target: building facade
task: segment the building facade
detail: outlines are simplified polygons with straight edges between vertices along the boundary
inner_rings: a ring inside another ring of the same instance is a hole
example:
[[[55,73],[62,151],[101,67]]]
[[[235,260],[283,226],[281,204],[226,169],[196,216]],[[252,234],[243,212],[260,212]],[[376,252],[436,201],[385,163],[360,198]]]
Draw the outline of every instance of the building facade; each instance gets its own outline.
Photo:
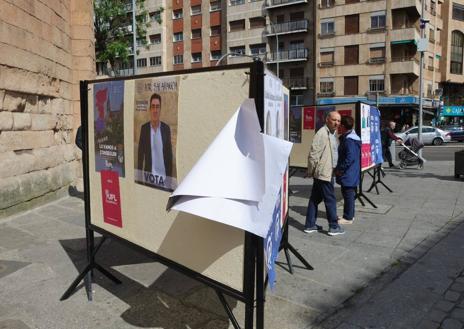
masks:
[[[0,40],[1,44],[0,61],[0,217],[32,207],[68,193],[68,187],[75,182],[76,178],[82,176],[80,159],[81,153],[74,144],[75,129],[80,123],[79,80],[95,78],[95,48],[93,40],[93,25],[92,4],[91,0],[60,0],[46,1],[32,0],[30,1],[0,1]]]
[[[421,5],[420,0],[321,0],[316,18],[317,24],[316,50],[317,54],[316,88],[318,105],[326,105],[357,101],[370,101],[379,104],[383,119],[388,120],[393,119],[401,124],[416,124],[419,105],[419,54],[417,50],[421,37],[420,21]],[[426,0],[424,17],[428,22],[425,26],[425,37],[427,41],[425,45],[423,72],[424,82],[424,122],[431,122],[439,105],[438,90],[441,79],[441,71],[443,17],[442,19],[443,2],[439,0]]]
[[[314,19],[314,3],[307,0],[223,0],[204,1],[199,0],[146,0],[146,7],[151,24],[147,31],[148,46],[137,46],[136,69],[137,74],[214,66],[220,61],[220,64],[248,62],[255,58],[263,60],[270,69],[283,80],[285,85],[291,90],[291,101],[292,105],[314,104]],[[120,74],[132,74],[131,64]],[[128,13],[133,9],[128,3]],[[161,24],[154,18],[161,17]]]

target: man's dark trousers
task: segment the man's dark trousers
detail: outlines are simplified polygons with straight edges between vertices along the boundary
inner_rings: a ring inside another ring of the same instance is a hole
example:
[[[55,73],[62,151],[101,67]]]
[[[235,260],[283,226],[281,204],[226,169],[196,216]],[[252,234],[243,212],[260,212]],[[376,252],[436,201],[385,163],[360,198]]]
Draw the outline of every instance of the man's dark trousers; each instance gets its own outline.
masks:
[[[341,190],[344,200],[343,218],[347,220],[352,220],[354,216],[355,204],[356,187],[343,187],[342,185]]]
[[[333,180],[330,182],[317,179],[314,179],[311,196],[309,200],[305,227],[308,228],[316,226],[316,221],[318,210],[318,206],[321,201],[324,201],[326,209],[327,217],[329,224],[330,228],[339,228],[336,211],[336,200],[335,196]]]
[[[388,146],[383,146],[383,153],[384,159],[388,161],[390,167],[394,166],[393,162],[392,161],[392,155],[390,151],[390,147]]]

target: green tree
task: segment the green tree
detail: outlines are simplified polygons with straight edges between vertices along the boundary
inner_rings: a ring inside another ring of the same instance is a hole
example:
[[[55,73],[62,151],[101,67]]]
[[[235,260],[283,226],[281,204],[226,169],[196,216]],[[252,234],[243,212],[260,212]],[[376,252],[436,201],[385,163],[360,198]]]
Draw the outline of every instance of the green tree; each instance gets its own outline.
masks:
[[[96,58],[97,62],[110,63],[110,74],[114,72],[118,67],[129,62],[130,50],[130,45],[132,45],[132,0],[94,0],[94,20],[95,42]],[[142,46],[147,46],[147,37],[146,39],[147,29],[151,26],[151,21],[148,17],[148,12],[145,7],[145,0],[136,0],[136,25],[137,39]],[[153,17],[158,24],[162,23],[160,14]],[[162,6],[158,11],[163,12]]]

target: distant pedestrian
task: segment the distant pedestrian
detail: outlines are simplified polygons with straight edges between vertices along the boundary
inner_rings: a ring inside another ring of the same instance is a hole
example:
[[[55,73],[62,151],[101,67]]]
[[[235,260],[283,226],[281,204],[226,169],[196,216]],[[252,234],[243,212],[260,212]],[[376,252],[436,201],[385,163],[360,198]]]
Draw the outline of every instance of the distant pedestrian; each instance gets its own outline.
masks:
[[[343,216],[338,218],[338,224],[350,224],[354,221],[356,189],[359,184],[360,178],[360,162],[361,142],[360,138],[353,129],[354,119],[350,116],[342,116],[339,132],[342,134],[339,139],[338,156],[337,166],[335,170],[336,182],[341,185],[341,189],[344,201]]]
[[[382,146],[383,156],[385,160],[387,160],[390,168],[395,168],[394,164],[393,163],[390,148],[392,141],[395,141],[401,144],[402,144],[402,139],[397,136],[393,132],[396,126],[396,124],[394,121],[390,121],[387,126],[382,132]]]
[[[326,124],[315,134],[308,157],[308,176],[314,178],[311,195],[309,200],[307,212],[304,232],[310,233],[322,230],[322,226],[316,225],[318,206],[321,201],[325,203],[327,218],[329,225],[328,234],[332,236],[344,234],[343,228],[339,226],[336,211],[336,200],[334,188],[334,178],[333,174],[338,160],[338,143],[336,135],[337,128],[340,124],[340,114],[335,111],[327,113]]]

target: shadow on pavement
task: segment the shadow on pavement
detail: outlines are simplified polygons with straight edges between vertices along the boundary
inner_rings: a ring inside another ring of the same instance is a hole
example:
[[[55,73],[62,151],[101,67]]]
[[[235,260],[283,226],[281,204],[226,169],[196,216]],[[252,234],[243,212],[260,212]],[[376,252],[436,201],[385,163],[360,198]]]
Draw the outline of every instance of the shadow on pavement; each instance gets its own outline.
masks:
[[[114,283],[104,276],[98,270],[94,270],[93,283],[98,285],[128,305],[128,309],[121,314],[121,318],[131,325],[142,327],[158,327],[168,329],[201,328],[210,321],[215,320],[214,329],[227,329],[229,325],[227,314],[212,316],[218,312],[208,313],[198,307],[194,307],[188,299],[200,289],[206,287],[200,283],[176,271],[160,265],[157,271],[153,271],[153,281],[147,286],[112,268],[116,267],[139,264],[159,264],[149,257],[114,240],[107,239],[102,246],[96,257],[97,262],[123,282],[119,285]],[[86,265],[86,239],[71,239],[69,240],[60,240],[61,245],[80,273]],[[237,305],[237,301],[228,298],[228,303],[232,309]],[[222,307],[219,301],[211,299],[212,303],[216,302],[215,309],[221,311]],[[150,273],[140,273],[145,278],[151,279]],[[95,246],[99,243],[102,238],[95,238]],[[85,286],[82,282],[74,293]]]

